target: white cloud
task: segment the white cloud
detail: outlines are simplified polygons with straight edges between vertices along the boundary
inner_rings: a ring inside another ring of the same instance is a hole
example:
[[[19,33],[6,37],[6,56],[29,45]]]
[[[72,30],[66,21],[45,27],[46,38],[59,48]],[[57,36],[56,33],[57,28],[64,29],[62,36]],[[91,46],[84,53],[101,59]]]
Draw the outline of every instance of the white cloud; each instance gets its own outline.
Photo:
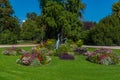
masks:
[[[25,22],[27,20],[22,20],[22,22]]]

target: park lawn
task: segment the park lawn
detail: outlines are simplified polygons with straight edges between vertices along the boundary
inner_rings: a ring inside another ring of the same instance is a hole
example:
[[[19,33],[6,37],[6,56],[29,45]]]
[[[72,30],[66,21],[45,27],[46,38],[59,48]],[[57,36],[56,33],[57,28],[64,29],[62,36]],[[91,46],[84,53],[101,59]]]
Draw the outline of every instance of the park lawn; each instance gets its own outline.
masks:
[[[57,57],[52,57],[52,62],[49,64],[42,66],[25,66],[18,64],[16,64],[16,60],[21,56],[8,56],[0,54],[0,76],[0,80],[120,80],[120,65],[109,65],[111,66],[102,65],[91,63],[85,60],[87,58],[84,56],[75,56],[75,60],[70,60],[64,61],[66,60],[61,60]],[[28,50],[32,48],[31,47],[27,48],[24,49]],[[120,54],[120,50],[113,50],[119,52]],[[2,49],[0,49],[0,53],[1,53]]]

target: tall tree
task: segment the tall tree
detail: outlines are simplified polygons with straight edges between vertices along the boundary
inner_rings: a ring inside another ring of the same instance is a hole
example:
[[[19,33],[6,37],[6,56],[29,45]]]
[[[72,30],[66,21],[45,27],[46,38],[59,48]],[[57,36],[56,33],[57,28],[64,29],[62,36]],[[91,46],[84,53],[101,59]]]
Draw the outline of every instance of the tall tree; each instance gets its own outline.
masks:
[[[17,18],[12,16],[12,15],[14,12],[8,0],[0,0],[0,32],[5,30],[9,30],[15,33],[16,35],[19,31],[18,19]]]
[[[27,18],[33,20],[35,20],[37,16],[38,15],[34,12],[30,13],[27,13]]]
[[[29,19],[27,20],[22,24],[21,29],[21,38],[24,40],[35,40],[37,34],[38,37],[37,32],[38,34],[38,29],[36,21]]]
[[[9,16],[11,16],[14,12],[8,0],[0,0],[0,17]]]
[[[0,33],[8,34],[10,34],[6,32],[9,32],[14,35],[15,33],[15,36],[18,36],[20,31],[20,28],[18,23],[18,19],[12,15],[14,12],[8,0],[0,0]],[[0,37],[2,38],[1,35]],[[5,39],[7,39],[6,37]],[[14,41],[13,39],[12,41]]]
[[[120,18],[120,0],[119,1],[113,4],[112,9],[114,15]]]
[[[44,32],[42,27],[41,26],[41,20],[40,16],[37,16],[36,13],[32,12],[33,13],[27,13],[27,20],[24,22],[22,24],[20,28],[21,28],[21,32],[20,36],[21,34],[21,39],[24,40],[32,40],[37,42],[38,43],[42,40],[44,36]]]
[[[53,2],[57,2],[63,6],[65,10],[70,11],[70,12],[78,14],[79,17],[82,17],[82,11],[84,10],[85,6],[84,2],[83,4],[81,0],[39,0],[41,9],[45,9],[43,8],[45,7],[47,2],[49,1]]]
[[[62,0],[62,2],[64,9],[70,12],[77,14],[78,17],[82,17],[82,11],[83,11],[85,7],[85,3],[84,5],[81,0]]]
[[[120,29],[120,0],[118,2],[114,3],[113,2],[112,11],[113,11],[111,15],[107,16],[99,21],[99,22],[96,26],[96,27],[91,30],[89,36],[90,36],[89,41],[92,41],[88,43],[91,43],[97,45],[120,45],[120,33],[119,35]]]
[[[46,0],[46,2],[42,8],[43,9],[42,11],[42,15],[41,15],[42,17],[43,25],[47,26],[46,27],[46,34],[47,32],[46,36],[49,37],[53,37],[57,36],[58,33],[61,33],[62,37],[74,38],[75,40],[80,38],[80,35],[82,24],[79,18],[78,12],[81,10],[80,6],[81,5],[80,2],[77,4],[80,4],[79,7],[78,5],[76,9],[76,7],[72,7],[72,9],[67,9],[70,7],[70,3],[68,3],[70,0]],[[77,0],[75,0],[76,2],[75,4],[74,2],[74,6],[77,2]],[[43,0],[39,0],[41,1]],[[42,1],[41,3],[43,3]],[[72,1],[71,3],[73,3]]]

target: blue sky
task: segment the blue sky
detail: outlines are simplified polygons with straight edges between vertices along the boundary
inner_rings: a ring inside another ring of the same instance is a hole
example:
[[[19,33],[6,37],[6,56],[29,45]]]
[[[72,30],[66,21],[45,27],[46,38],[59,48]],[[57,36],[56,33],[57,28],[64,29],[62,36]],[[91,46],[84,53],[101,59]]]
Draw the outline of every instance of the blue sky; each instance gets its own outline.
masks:
[[[9,0],[11,5],[12,5],[13,11],[14,9],[15,14],[21,21],[26,19],[26,13],[31,12],[35,12],[39,15],[40,14],[40,10],[38,0]]]
[[[112,4],[117,1],[119,0],[82,0],[82,2],[86,4],[86,7],[83,13],[83,20],[88,21],[92,21],[97,22],[104,17],[111,14],[112,8]],[[21,21],[26,19],[26,13],[31,12],[35,12],[39,15],[40,14],[40,10],[38,0],[10,0],[10,2],[15,12],[15,14]]]
[[[112,7],[113,3],[119,1],[117,0],[82,0],[82,2],[86,4],[86,7],[83,13],[83,19],[87,21],[96,21],[97,22],[104,17],[111,14],[112,12]]]

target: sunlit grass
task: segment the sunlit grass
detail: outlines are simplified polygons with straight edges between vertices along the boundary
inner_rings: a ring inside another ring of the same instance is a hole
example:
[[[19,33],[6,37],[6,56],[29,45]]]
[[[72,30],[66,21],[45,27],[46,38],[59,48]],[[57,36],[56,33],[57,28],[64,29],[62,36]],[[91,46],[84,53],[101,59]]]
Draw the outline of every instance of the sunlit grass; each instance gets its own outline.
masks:
[[[52,57],[52,62],[50,64],[43,66],[23,66],[19,64],[16,64],[16,60],[21,56],[8,56],[0,54],[0,76],[0,80],[119,80],[120,78],[120,65],[114,65],[108,66],[102,65],[91,63],[87,61],[85,56],[76,56],[74,57],[77,59],[68,61],[62,60],[61,60],[57,57]],[[27,47],[29,48],[24,48],[27,50],[31,49],[31,47]],[[120,53],[120,51],[118,50],[113,50],[115,51],[119,53]],[[0,53],[1,53],[2,49],[0,49]]]

